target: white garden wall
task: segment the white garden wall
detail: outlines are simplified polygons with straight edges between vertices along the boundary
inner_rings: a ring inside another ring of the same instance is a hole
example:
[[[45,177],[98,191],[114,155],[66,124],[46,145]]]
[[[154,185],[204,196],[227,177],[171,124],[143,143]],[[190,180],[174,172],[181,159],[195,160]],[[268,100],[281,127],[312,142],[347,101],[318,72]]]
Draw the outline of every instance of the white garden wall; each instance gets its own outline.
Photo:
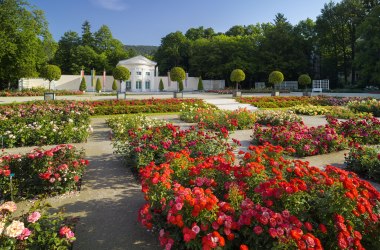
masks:
[[[62,75],[60,79],[51,83],[51,90],[79,90],[79,86],[81,81],[80,75]],[[153,81],[151,83],[150,90],[144,89],[138,90],[134,87],[136,83],[131,81],[131,85],[132,89],[126,91],[139,92],[152,92],[159,91],[159,83],[162,78],[164,85],[164,91],[177,91],[177,82],[171,82],[166,75],[161,77],[153,77]],[[49,85],[48,81],[41,78],[31,78],[33,79],[22,78],[19,82],[19,89],[27,89],[39,87],[43,87],[48,89]],[[87,92],[95,91],[96,78],[99,78],[103,86],[103,91],[112,91],[112,85],[114,78],[111,76],[106,76],[106,80],[103,84],[103,76],[96,76],[93,86],[91,86],[91,75],[85,75],[87,87]],[[203,80],[203,85],[205,90],[217,90],[225,88],[225,80]],[[197,90],[199,77],[188,77],[184,82],[184,91],[192,91]],[[121,86],[124,92],[126,87],[124,81]],[[117,81],[118,90],[120,90],[120,83],[121,82]],[[146,83],[142,82],[143,86]]]

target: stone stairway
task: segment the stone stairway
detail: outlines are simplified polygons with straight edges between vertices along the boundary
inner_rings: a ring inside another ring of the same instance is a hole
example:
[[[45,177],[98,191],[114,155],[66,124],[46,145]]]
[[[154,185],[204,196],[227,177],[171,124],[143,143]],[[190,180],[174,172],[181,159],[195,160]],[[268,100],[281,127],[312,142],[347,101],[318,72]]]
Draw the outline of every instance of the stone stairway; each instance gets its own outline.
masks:
[[[222,110],[229,110],[231,111],[236,110],[240,108],[245,108],[250,111],[256,111],[257,109],[257,107],[255,107],[249,104],[243,104],[238,102],[234,99],[230,98],[218,98],[214,99],[204,99],[205,102],[211,104],[215,105],[217,107]]]

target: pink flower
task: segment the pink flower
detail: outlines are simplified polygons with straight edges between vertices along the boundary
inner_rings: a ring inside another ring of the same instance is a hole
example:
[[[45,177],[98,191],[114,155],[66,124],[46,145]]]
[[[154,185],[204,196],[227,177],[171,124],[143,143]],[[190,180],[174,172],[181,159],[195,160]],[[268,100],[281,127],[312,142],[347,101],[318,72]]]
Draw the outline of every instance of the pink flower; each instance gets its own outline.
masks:
[[[183,205],[183,203],[176,203],[175,206],[178,211],[180,211],[182,209]]]
[[[65,237],[70,240],[73,238],[74,238],[75,235],[74,234],[69,227],[65,226],[61,228],[59,232],[59,233],[61,237]]]
[[[39,212],[36,211],[32,213],[28,216],[27,221],[30,223],[34,223],[38,221],[40,219],[41,215]]]
[[[201,231],[200,230],[199,226],[195,225],[192,227],[192,231],[197,234]]]
[[[20,240],[22,240],[29,239],[27,238],[31,235],[31,231],[27,228],[24,228],[21,234],[21,235],[18,236],[19,241]]]

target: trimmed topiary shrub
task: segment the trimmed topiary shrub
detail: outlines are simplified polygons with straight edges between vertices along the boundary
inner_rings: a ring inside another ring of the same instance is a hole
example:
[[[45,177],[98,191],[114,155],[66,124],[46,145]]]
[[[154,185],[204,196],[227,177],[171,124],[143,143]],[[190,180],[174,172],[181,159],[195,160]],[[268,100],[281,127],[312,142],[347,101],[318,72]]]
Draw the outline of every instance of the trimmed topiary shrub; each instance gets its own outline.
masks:
[[[49,91],[51,88],[51,83],[54,79],[56,81],[60,79],[61,77],[61,70],[58,66],[54,65],[48,65],[44,67],[41,72],[41,77],[43,77],[45,79],[49,80]]]
[[[197,89],[199,90],[197,91],[203,91],[204,89],[202,78],[203,77],[199,77],[198,85]]]
[[[81,84],[80,82],[79,90],[83,92],[84,91],[86,91],[87,87],[85,77],[82,77]]]
[[[113,71],[113,75],[114,79],[119,80],[120,82],[120,91],[121,89],[121,82],[123,81],[127,81],[129,79],[130,75],[130,71],[125,67],[121,66],[116,66]]]
[[[113,91],[117,91],[117,84],[115,79],[113,80],[112,89]]]
[[[162,79],[160,79],[159,86],[159,90],[162,91],[164,90],[164,85]]]
[[[274,71],[269,74],[268,82],[275,87],[278,83],[279,84],[283,82],[284,78],[283,74],[279,71]]]
[[[238,90],[238,86],[239,82],[241,82],[245,80],[245,74],[243,70],[239,69],[236,69],[232,71],[230,77],[231,82],[235,82],[236,84],[236,90]]]
[[[308,74],[303,74],[299,76],[298,81],[299,86],[302,86],[305,90],[307,86],[308,85],[310,84],[312,80]]]
[[[179,81],[178,84],[178,88],[181,93],[184,89],[183,81]]]
[[[182,67],[175,67],[171,69],[170,73],[170,77],[172,81],[176,81],[178,83],[178,87],[179,91],[183,91],[183,85],[182,81],[185,80],[186,76],[186,74]],[[182,85],[182,90],[181,87],[181,83]]]
[[[101,92],[102,88],[102,86],[101,82],[99,78],[97,78],[96,85],[96,90],[98,93]]]

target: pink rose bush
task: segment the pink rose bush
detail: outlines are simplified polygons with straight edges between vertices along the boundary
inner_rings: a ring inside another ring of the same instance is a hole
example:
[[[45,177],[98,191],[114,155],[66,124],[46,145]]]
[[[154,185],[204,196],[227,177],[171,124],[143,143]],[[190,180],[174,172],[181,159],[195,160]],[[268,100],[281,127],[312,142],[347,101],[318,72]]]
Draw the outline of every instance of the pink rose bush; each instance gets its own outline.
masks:
[[[380,119],[373,117],[362,119],[351,119],[347,121],[339,121],[331,117],[327,117],[327,120],[331,127],[335,128],[336,131],[341,134],[352,142],[356,143],[367,144],[380,144]]]
[[[14,217],[13,213],[18,209],[14,202],[9,201],[0,205],[0,249],[66,249],[70,248],[73,241],[75,241],[75,236],[71,228],[67,223],[62,214],[48,214],[46,211],[46,207],[38,202],[34,205],[28,213],[18,217]]]
[[[90,106],[71,101],[57,101],[52,102],[41,102],[9,104],[0,106],[0,134],[3,135],[3,145],[7,148],[24,146],[45,145],[84,142],[88,137],[91,131],[90,120],[90,116],[93,112]]]
[[[0,159],[0,199],[9,199],[11,195],[10,192],[10,175],[12,175],[12,179],[13,193],[14,197],[19,198],[23,197],[28,198],[43,194],[61,194],[70,191],[76,190],[79,186],[79,181],[89,161],[83,159],[84,155],[83,151],[77,149],[71,145],[60,145],[47,150],[35,149],[31,152],[23,155],[17,154],[13,154],[3,155]]]
[[[224,128],[230,131],[252,128],[257,119],[255,113],[243,108],[239,108],[238,110],[232,111],[218,110],[215,106],[211,105],[205,105],[201,106],[195,105],[187,105],[183,104],[181,110],[180,119],[187,122],[198,123],[202,123],[207,128],[211,129],[215,129]]]
[[[350,152],[346,155],[345,160],[345,164],[347,169],[354,172],[363,177],[380,183],[380,146],[361,145],[355,142],[350,149]]]
[[[201,126],[188,128],[190,129],[182,130],[179,127],[172,124],[167,124],[163,126],[131,129],[113,124],[111,127],[113,131],[114,137],[113,145],[115,149],[115,152],[121,154],[125,159],[127,161],[133,160],[138,167],[148,165],[151,161],[162,162],[165,160],[165,154],[172,151],[178,151],[184,149],[188,149],[192,152],[192,156],[212,155],[224,152],[233,146],[227,143],[228,132],[225,128],[221,128],[218,133],[206,130]],[[123,133],[119,132],[123,129]]]
[[[253,130],[253,143],[261,145],[268,142],[274,145],[279,145],[285,147],[291,146],[294,150],[293,155],[302,156],[318,155],[341,150],[347,147],[347,141],[342,135],[338,134],[336,130],[328,125],[315,127],[308,127],[301,122],[294,122],[292,123],[287,123],[283,126],[272,126],[264,127],[258,124],[256,124]]]

